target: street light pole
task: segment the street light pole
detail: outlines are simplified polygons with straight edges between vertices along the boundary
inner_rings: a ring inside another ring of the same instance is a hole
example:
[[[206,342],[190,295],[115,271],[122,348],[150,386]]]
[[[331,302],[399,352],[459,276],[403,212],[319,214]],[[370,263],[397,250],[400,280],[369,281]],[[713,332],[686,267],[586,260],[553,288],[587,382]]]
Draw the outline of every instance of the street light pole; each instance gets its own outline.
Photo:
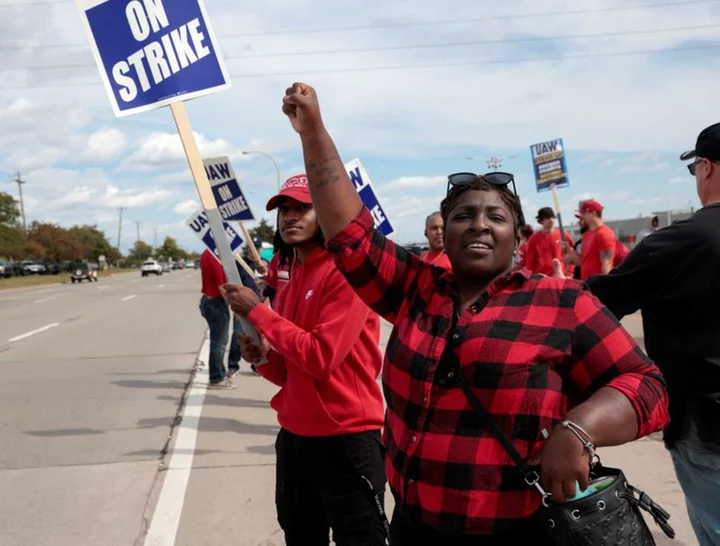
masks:
[[[241,152],[244,155],[250,155],[255,154],[264,156],[271,160],[275,167],[277,175],[277,187],[279,192],[281,185],[281,176],[279,167],[277,163],[274,158],[270,155],[261,151],[245,150]]]

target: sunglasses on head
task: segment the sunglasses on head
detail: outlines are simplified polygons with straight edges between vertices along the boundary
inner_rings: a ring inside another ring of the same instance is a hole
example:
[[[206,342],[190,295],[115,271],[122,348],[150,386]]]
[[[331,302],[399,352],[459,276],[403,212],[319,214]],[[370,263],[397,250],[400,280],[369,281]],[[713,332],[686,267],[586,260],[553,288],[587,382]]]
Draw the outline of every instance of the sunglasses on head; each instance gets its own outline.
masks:
[[[491,172],[481,175],[465,172],[448,175],[447,196],[455,189],[470,184],[480,177],[493,186],[506,187],[512,182],[513,193],[517,196],[514,178],[513,174],[505,172]]]

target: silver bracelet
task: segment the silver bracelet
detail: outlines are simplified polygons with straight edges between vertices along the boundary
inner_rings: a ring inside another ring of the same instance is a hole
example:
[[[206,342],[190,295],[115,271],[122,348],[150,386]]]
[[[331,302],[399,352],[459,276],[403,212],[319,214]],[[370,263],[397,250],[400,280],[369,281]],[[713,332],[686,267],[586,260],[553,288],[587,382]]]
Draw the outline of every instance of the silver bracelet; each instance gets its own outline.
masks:
[[[600,459],[596,451],[592,437],[581,427],[572,421],[566,420],[561,422],[562,427],[572,432],[580,440],[590,457],[590,464],[591,468],[600,462]]]

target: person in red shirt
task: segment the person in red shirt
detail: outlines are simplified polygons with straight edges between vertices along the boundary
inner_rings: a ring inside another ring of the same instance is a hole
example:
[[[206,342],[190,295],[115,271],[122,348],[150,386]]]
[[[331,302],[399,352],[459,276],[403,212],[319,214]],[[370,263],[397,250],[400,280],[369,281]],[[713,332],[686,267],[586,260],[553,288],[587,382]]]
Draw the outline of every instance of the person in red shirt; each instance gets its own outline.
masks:
[[[324,242],[311,201],[306,176],[292,177],[267,204],[267,210],[278,209],[278,222],[284,245],[280,249],[278,267],[291,269],[290,280],[276,293],[273,310],[262,304],[253,291],[227,284],[227,297],[233,311],[248,318],[262,336],[261,346],[253,344],[249,338],[241,336],[244,355],[263,377],[281,387],[271,402],[282,428],[276,441],[277,461],[276,501],[279,521],[288,546],[327,545],[330,528],[337,546],[385,545],[385,529],[375,502],[382,506],[386,479],[381,440],[384,412],[382,395],[377,380],[383,363],[379,346],[380,318],[362,302],[336,267],[332,256],[324,249]],[[258,365],[266,357],[267,363]]]
[[[425,235],[429,244],[429,250],[421,254],[420,258],[426,262],[447,269],[451,268],[447,255],[444,250],[444,223],[440,212],[435,212],[426,218],[426,222]]]
[[[526,267],[526,258],[525,254],[527,247],[527,243],[534,233],[532,226],[525,224],[520,230],[520,242],[515,257],[515,265],[519,267]]]
[[[238,337],[242,332],[240,323],[237,319],[233,319],[233,331],[228,358],[227,373],[223,361],[228,340],[228,329],[230,325],[230,314],[227,303],[222,295],[222,286],[227,283],[227,278],[220,262],[210,250],[205,250],[202,254],[200,259],[202,284],[201,293],[200,310],[208,325],[210,346],[209,351],[209,382],[208,389],[215,390],[230,390],[237,387],[231,380],[238,374],[242,355]],[[258,289],[254,281],[243,268],[238,266],[238,270],[243,284],[256,293]]]
[[[587,231],[582,235],[581,252],[579,256],[567,245],[563,245],[569,256],[568,261],[581,265],[581,279],[585,280],[594,275],[607,274],[613,269],[617,245],[617,239],[612,229],[605,225],[602,219],[603,207],[600,203],[594,200],[588,200],[581,205],[580,214],[582,223],[587,227]]]
[[[618,239],[616,242],[615,253],[613,261],[613,268],[619,266],[629,254],[629,250],[625,244]]]
[[[620,324],[580,282],[530,275],[527,270],[513,267],[513,257],[519,243],[518,230],[525,223],[519,197],[507,186],[515,180],[511,173],[457,173],[448,177],[447,195],[440,208],[445,222],[445,247],[453,269],[438,276],[437,270],[375,230],[372,215],[364,206],[323,123],[315,90],[298,82],[287,89],[282,108],[301,140],[315,211],[339,269],[365,303],[394,325],[381,374],[387,402],[386,429],[388,480],[396,502],[391,528],[393,546],[545,545],[544,524],[534,517],[543,498],[532,486],[535,474],[521,472],[469,401],[472,395],[518,451],[518,458],[539,466],[540,482],[558,503],[576,494],[576,481],[585,491],[590,473],[588,450],[567,427],[570,421],[585,429],[594,446],[619,445],[663,428],[668,423],[667,394],[661,374]]]
[[[559,229],[554,229],[556,215],[551,207],[545,207],[538,211],[537,220],[542,226],[542,230],[532,235],[528,241],[525,251],[525,267],[535,274],[542,274],[548,276],[554,276],[553,259],[563,260],[564,251],[560,243],[561,238]],[[570,248],[574,245],[569,233],[565,232],[565,241]],[[566,271],[567,276],[571,276],[571,272]]]

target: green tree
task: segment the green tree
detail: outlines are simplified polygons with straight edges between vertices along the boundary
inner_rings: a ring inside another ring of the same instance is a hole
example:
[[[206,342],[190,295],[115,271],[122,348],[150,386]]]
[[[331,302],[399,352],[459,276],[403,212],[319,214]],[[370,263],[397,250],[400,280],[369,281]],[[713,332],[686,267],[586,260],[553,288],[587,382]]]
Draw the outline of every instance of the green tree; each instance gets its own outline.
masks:
[[[99,262],[99,256],[104,255],[108,263],[114,263],[118,261],[120,256],[117,250],[108,240],[104,232],[100,231],[96,225],[84,225],[82,226],[74,226],[70,229],[70,233],[83,243],[87,249],[87,254],[86,258],[94,262]]]
[[[153,248],[148,244],[141,240],[138,240],[135,244],[130,250],[128,256],[129,260],[135,263],[145,261],[153,255]]]
[[[11,227],[19,227],[20,225],[19,221],[20,213],[16,200],[9,194],[4,192],[0,192],[0,225]]]
[[[20,227],[13,227],[0,224],[0,257],[13,261],[17,260],[24,257],[23,249],[25,242],[25,236]]]
[[[156,251],[157,257],[161,257],[165,260],[169,260],[176,261],[180,259],[185,256],[185,251],[178,246],[177,242],[174,238],[170,237],[166,237],[162,245]]]
[[[267,243],[272,243],[274,238],[275,231],[275,227],[269,224],[267,220],[263,218],[257,226],[249,231],[252,238],[258,238]]]
[[[80,239],[69,230],[50,223],[33,222],[28,233],[28,240],[40,246],[45,250],[44,254],[44,258],[55,263],[65,261],[77,261],[85,258],[87,254],[87,248]],[[33,251],[32,246],[28,250]],[[31,258],[37,256],[27,256]]]

